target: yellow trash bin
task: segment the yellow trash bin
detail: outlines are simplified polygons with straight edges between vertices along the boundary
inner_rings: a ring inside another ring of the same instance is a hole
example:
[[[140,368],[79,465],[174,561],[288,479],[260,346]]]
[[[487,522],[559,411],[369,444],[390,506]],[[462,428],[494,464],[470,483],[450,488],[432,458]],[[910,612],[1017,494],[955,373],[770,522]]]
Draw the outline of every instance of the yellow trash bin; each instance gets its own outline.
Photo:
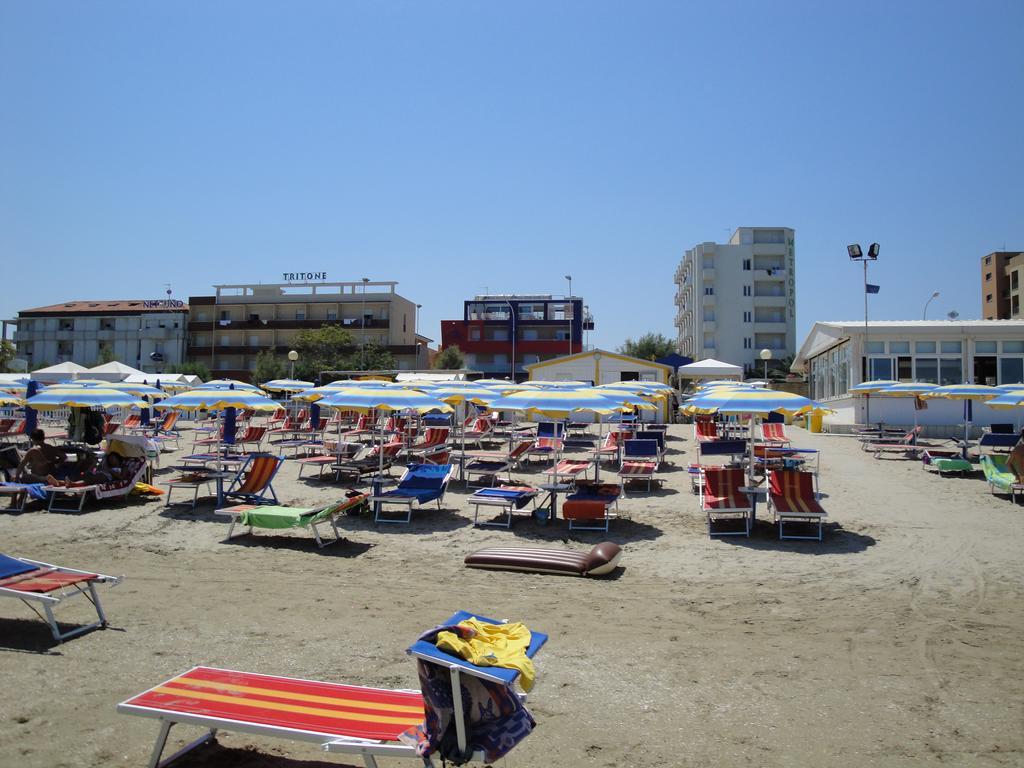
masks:
[[[813,433],[822,433],[822,425],[823,417],[821,413],[813,413],[809,415],[809,431]]]

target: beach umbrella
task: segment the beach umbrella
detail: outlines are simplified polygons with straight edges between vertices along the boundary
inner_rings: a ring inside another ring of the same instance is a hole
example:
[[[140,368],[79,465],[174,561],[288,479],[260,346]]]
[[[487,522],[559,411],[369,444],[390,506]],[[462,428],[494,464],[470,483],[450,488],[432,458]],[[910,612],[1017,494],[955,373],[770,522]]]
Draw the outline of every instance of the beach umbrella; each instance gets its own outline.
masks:
[[[865,424],[870,423],[870,394],[901,382],[894,380],[870,380],[849,388],[848,392],[857,395],[865,395]]]
[[[8,393],[0,392],[0,407],[23,406],[25,402],[22,398]]]
[[[452,383],[447,381],[444,385],[434,387],[429,390],[429,395],[454,406],[463,405],[463,413],[461,418],[465,419],[468,412],[469,404],[488,405],[492,401],[501,397],[501,393],[491,388],[478,385],[472,382],[460,382],[455,386],[447,386]],[[462,462],[465,458],[465,426],[458,432],[461,436]],[[509,445],[511,450],[513,439],[514,429],[509,432]],[[464,479],[462,475],[465,463],[460,463],[460,480]]]
[[[1001,390],[1006,391],[1011,391],[1024,390],[1024,383],[1010,383],[998,385],[994,388]],[[0,384],[0,389],[4,388]]]
[[[453,411],[452,406],[418,390],[377,387],[357,387],[355,388],[340,388],[333,394],[319,400],[320,406],[337,408],[365,413],[382,410],[387,411],[414,411],[418,413],[438,412],[449,413]],[[380,431],[379,466],[378,476],[375,480],[379,482],[383,474],[383,426]]]
[[[312,382],[292,379],[278,379],[262,383],[261,387],[265,390],[272,392],[298,392],[312,388],[316,385]]]
[[[918,425],[918,411],[926,407],[922,400],[922,395],[937,388],[937,384],[921,382],[897,383],[889,387],[875,391],[876,396],[909,396],[914,397],[914,427],[916,432]]]
[[[683,411],[692,414],[707,414],[712,413],[746,415],[749,419],[749,439],[750,457],[748,467],[748,476],[752,478],[754,461],[754,417],[764,418],[771,413],[780,413],[791,416],[795,415],[819,413],[832,413],[832,410],[813,400],[793,393],[773,390],[755,389],[748,391],[739,390],[714,392],[702,397],[693,398],[682,407]]]
[[[3,393],[17,395],[25,395],[27,391],[27,383],[9,382],[4,383],[0,383],[0,393]]]
[[[226,390],[230,389],[234,390],[254,392],[262,395],[262,390],[255,385],[231,379],[218,379],[196,385],[191,391],[204,390]]]
[[[154,405],[154,408],[162,410],[170,409],[182,411],[194,411],[203,410],[217,412],[221,423],[219,430],[225,437],[229,437],[226,442],[233,442],[234,425],[229,423],[228,413],[233,413],[233,409],[249,409],[262,412],[273,411],[280,407],[277,402],[256,391],[241,391],[230,389],[196,389],[173,395]],[[219,445],[218,456],[222,453],[223,445]]]
[[[26,405],[37,410],[54,410],[71,407],[82,408],[123,408],[144,407],[145,403],[128,393],[102,387],[72,387],[66,388],[54,386],[26,399]]]
[[[985,385],[971,384],[953,384],[936,387],[924,394],[924,398],[939,398],[964,401],[964,422],[965,430],[963,451],[965,455],[969,444],[969,429],[971,425],[973,412],[972,403],[976,401],[982,402],[991,400],[1005,392],[1003,390]]]

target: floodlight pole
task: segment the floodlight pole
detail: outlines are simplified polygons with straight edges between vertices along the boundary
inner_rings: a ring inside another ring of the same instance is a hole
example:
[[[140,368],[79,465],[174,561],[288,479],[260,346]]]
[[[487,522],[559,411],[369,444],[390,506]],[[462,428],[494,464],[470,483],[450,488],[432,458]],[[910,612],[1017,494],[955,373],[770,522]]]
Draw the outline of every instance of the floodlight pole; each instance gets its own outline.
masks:
[[[848,245],[848,255],[852,261],[861,261],[863,267],[864,313],[864,327],[863,348],[865,382],[871,380],[871,369],[868,348],[869,325],[868,316],[868,260],[877,260],[880,248],[878,243],[872,243],[867,254],[863,253],[859,244]],[[865,393],[865,424],[870,424],[870,393]]]

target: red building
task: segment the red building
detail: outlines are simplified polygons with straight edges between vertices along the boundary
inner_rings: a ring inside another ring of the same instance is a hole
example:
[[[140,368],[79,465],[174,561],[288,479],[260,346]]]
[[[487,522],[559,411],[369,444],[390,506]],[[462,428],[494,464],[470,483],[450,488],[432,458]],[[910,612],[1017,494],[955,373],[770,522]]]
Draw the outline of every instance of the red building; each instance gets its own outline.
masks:
[[[464,303],[464,317],[460,320],[447,320],[441,322],[442,348],[457,346],[465,355],[467,368],[482,371],[491,376],[521,380],[527,377],[522,366],[584,350],[583,332],[593,330],[593,320],[579,297],[554,298],[550,295],[480,295]]]

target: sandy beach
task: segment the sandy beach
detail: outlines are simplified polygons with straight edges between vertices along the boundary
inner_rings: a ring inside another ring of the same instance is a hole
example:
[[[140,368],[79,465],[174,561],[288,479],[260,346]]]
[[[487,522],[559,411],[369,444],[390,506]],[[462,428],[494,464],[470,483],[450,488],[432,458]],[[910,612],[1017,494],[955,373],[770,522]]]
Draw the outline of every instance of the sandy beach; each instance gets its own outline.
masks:
[[[123,584],[101,592],[112,626],[56,646],[44,624],[15,600],[0,601],[0,765],[23,768],[145,766],[157,731],[156,721],[116,714],[115,704],[196,664],[383,687],[417,687],[414,664],[403,652],[419,633],[459,608],[526,623],[552,636],[538,660],[538,683],[527,702],[539,726],[505,761],[519,766],[906,766],[933,765],[1003,766],[1024,764],[1024,552],[1021,508],[990,494],[981,478],[938,478],[910,459],[875,460],[848,437],[809,434],[790,427],[796,445],[823,449],[821,485],[830,519],[824,542],[780,542],[762,514],[751,538],[709,539],[685,467],[697,457],[689,426],[672,426],[661,490],[628,493],[609,534],[568,532],[563,521],[543,527],[523,513],[512,530],[474,528],[466,489],[456,484],[443,511],[418,510],[409,526],[375,526],[366,516],[342,520],[347,541],[318,551],[307,532],[259,533],[224,542],[227,526],[209,500],[196,510],[138,499],[77,514],[0,513],[0,551],[125,576]],[[511,543],[584,549],[605,538],[624,546],[623,568],[609,579],[589,579],[471,570],[461,564],[465,554],[485,546]],[[218,744],[181,761],[180,765],[285,768],[346,764],[309,745],[223,733]],[[336,485],[296,479],[297,466],[286,462],[274,484],[282,503],[315,506],[336,496]],[[71,602],[60,615],[85,620],[88,606]],[[522,472],[516,478],[539,484],[543,475]],[[176,745],[199,734],[181,728]]]

